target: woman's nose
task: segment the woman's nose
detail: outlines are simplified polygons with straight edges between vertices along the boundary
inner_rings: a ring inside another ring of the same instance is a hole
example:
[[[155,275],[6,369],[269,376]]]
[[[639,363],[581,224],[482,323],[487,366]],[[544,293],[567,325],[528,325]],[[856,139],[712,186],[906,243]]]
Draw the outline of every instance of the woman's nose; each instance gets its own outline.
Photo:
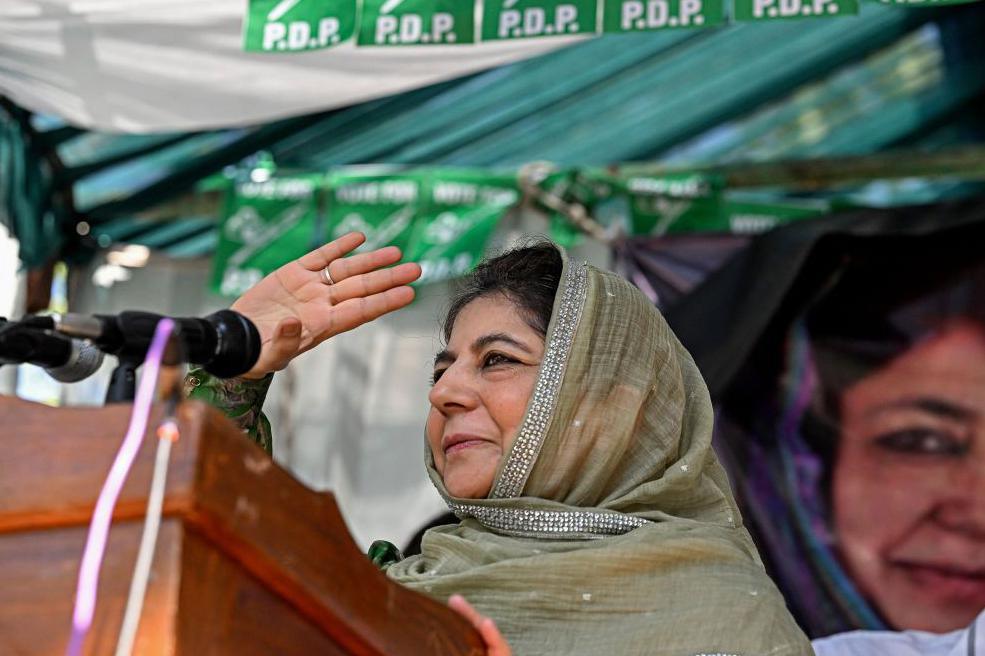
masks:
[[[444,371],[429,393],[429,400],[432,405],[444,414],[470,410],[478,405],[478,395],[473,381],[463,367],[453,365],[444,370]]]
[[[981,539],[985,539],[985,459],[980,455],[970,455],[951,475],[949,483],[950,492],[936,514],[939,522],[945,527],[962,532]]]

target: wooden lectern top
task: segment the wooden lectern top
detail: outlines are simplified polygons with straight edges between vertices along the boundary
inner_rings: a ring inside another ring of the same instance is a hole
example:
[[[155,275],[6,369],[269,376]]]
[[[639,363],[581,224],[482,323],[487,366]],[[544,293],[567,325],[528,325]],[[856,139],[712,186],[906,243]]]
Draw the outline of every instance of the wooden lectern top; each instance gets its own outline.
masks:
[[[181,437],[172,451],[162,523],[134,654],[198,656],[213,654],[358,654],[394,656],[427,654],[484,655],[481,638],[465,620],[440,603],[388,580],[352,541],[332,494],[311,491],[289,475],[215,409],[190,400],[178,407]],[[130,405],[101,408],[53,408],[0,396],[0,573],[0,653],[7,655],[63,654],[68,639],[79,563],[96,498],[125,431],[130,413]],[[113,654],[146,509],[157,438],[148,433],[117,504],[102,571],[95,620],[84,649],[88,655]]]

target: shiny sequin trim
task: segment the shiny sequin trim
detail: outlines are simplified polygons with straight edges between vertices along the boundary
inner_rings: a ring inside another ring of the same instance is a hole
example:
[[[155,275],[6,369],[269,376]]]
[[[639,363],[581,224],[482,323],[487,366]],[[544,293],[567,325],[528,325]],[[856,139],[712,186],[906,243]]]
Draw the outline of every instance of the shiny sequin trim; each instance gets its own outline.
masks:
[[[556,511],[503,508],[495,508],[477,505],[453,503],[449,507],[460,517],[474,517],[485,526],[511,534],[543,536],[571,534],[620,535],[647,524],[648,520],[633,516],[619,513],[607,513],[592,511]]]
[[[587,262],[579,266],[572,266],[567,274],[553,334],[547,347],[528,413],[513,446],[506,464],[490,498],[512,498],[520,496],[539,452],[555,407],[569,353],[583,308],[587,291]]]

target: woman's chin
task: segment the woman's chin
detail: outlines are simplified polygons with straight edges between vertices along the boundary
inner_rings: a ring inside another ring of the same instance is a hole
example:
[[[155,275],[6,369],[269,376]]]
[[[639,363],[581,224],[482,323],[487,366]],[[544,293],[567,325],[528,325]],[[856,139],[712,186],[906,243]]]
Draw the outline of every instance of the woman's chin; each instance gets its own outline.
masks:
[[[479,474],[459,471],[446,472],[444,478],[445,488],[451,496],[458,498],[476,499],[485,498],[491,489],[492,477]]]
[[[479,442],[468,447],[446,451],[442,477],[446,489],[452,497],[474,499],[485,498],[490,492],[498,465],[502,456],[501,450],[486,442]]]

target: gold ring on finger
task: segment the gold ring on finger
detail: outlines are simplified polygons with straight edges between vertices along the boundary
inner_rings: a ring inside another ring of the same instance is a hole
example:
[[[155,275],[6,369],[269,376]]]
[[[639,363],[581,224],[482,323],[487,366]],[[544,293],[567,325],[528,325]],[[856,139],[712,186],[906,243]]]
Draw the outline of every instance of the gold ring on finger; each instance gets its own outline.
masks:
[[[335,282],[330,274],[329,267],[325,266],[324,268],[320,270],[320,277],[321,281],[326,285],[333,285]]]

